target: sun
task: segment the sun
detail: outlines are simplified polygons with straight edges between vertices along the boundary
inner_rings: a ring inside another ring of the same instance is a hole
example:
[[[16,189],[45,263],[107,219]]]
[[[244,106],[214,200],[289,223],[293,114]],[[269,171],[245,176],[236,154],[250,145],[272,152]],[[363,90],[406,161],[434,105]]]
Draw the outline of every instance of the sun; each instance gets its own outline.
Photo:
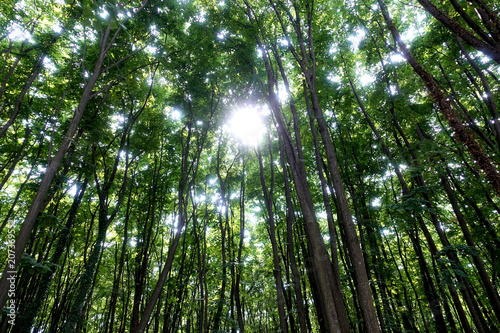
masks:
[[[260,141],[263,135],[266,131],[266,128],[263,122],[262,116],[256,107],[244,107],[234,111],[228,122],[228,128],[232,135],[241,141],[245,145],[256,146]]]

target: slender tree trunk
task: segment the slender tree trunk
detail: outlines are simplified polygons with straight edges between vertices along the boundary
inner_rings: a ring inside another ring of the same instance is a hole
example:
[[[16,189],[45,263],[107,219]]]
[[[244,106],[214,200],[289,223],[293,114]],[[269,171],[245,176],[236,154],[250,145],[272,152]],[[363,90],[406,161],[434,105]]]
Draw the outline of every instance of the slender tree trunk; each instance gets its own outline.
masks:
[[[500,149],[500,122],[496,120],[500,118],[497,107],[492,94],[490,86],[486,77],[474,60],[470,56],[463,45],[460,38],[456,37],[457,42],[463,55],[464,55],[471,66],[479,77],[481,82],[483,86],[485,95],[481,94],[481,95],[486,97],[485,102],[492,118],[492,121],[491,121],[495,131],[495,135],[497,143],[497,149]]]
[[[299,16],[295,21],[289,12],[289,17],[292,22],[297,36],[302,57],[300,58],[297,53],[295,57],[301,66],[308,90],[313,112],[317,122],[319,131],[324,149],[329,170],[343,222],[347,238],[347,244],[352,261],[356,278],[356,289],[366,326],[369,331],[375,333],[380,332],[380,328],[374,306],[363,256],[359,241],[352,218],[339,168],[335,151],[324,115],[321,109],[316,89],[316,61],[314,51],[312,32],[312,16],[314,11],[313,5],[306,2],[306,10],[308,17],[307,43],[308,51],[306,51],[306,43],[303,39],[304,31],[302,31]]]
[[[100,46],[98,58],[95,64],[93,73],[84,89],[84,91],[69,127],[65,134],[64,138],[46,171],[20,230],[15,245],[15,263],[13,267],[6,266],[2,275],[0,282],[0,307],[3,307],[7,300],[8,282],[7,278],[15,275],[15,271],[20,261],[37,217],[43,206],[44,199],[49,191],[52,181],[67,152],[79,125],[81,119],[88,103],[90,99],[91,93],[101,73],[102,65],[109,48],[107,44],[111,30],[109,25],[102,33],[100,39]]]
[[[242,173],[241,173],[240,200],[240,230],[238,251],[237,262],[238,264],[236,273],[235,292],[235,299],[237,315],[237,319],[239,331],[239,333],[244,333],[244,327],[243,312],[241,302],[240,288],[243,264],[242,261],[242,251],[244,246],[245,228],[245,172],[246,174],[245,167],[247,161],[243,160]],[[198,332],[202,332],[201,328]]]
[[[20,332],[25,333],[30,331],[44,300],[45,300],[53,278],[55,271],[58,266],[64,252],[68,245],[69,241],[70,232],[74,225],[79,207],[88,184],[88,179],[86,178],[80,188],[76,191],[66,224],[61,232],[57,242],[56,248],[50,261],[53,266],[51,272],[46,274],[42,277],[42,281],[38,288],[34,299],[28,307],[27,316],[22,319]]]
[[[290,263],[292,273],[293,287],[294,287],[296,303],[299,320],[300,329],[301,333],[307,333],[307,320],[300,282],[300,274],[295,257],[293,234],[292,225],[294,221],[294,211],[292,201],[288,173],[288,169],[285,162],[285,156],[281,137],[279,137],[280,149],[280,161],[283,172],[285,190],[286,206],[287,238],[287,253]]]
[[[260,172],[260,180],[263,192],[264,200],[268,215],[269,229],[269,235],[271,242],[273,256],[274,274],[277,296],[278,310],[281,332],[288,332],[288,328],[284,306],[283,289],[282,278],[276,239],[276,233],[274,220],[273,203],[273,189],[275,184],[274,181],[274,162],[272,157],[271,142],[269,140],[269,165],[271,176],[269,191],[266,183],[264,173],[264,167],[260,147],[257,147],[257,154],[259,162]]]
[[[334,295],[339,317],[339,321],[343,322],[343,327],[349,327],[348,318],[343,301],[340,280],[340,274],[336,239],[337,238],[330,201],[328,193],[327,184],[323,171],[324,162],[320,150],[319,143],[312,113],[309,101],[307,95],[307,88],[305,82],[303,82],[303,87],[307,109],[309,110],[308,114],[310,127],[313,138],[316,160],[316,164],[322,188],[323,200],[327,217],[329,232],[332,263],[332,268],[334,275],[334,284],[335,290]]]
[[[417,253],[417,257],[419,262],[419,266],[422,273],[425,293],[429,303],[437,329],[441,332],[446,332],[446,324],[440,308],[440,304],[439,297],[433,284],[431,276],[428,271],[421,248],[417,246],[415,249]],[[403,195],[408,196],[410,193],[406,183],[399,168],[398,163],[394,162],[392,155],[372,121],[365,108],[350,77],[348,76],[349,83],[352,91],[365,118],[382,148],[385,154],[393,165],[398,179],[402,187]],[[412,242],[418,242],[419,240],[411,233],[408,234],[412,237]]]
[[[461,26],[442,11],[437,8],[430,0],[417,0],[424,8],[428,12],[439,21],[454,34],[465,41],[468,44],[492,58],[495,62],[500,63],[500,44],[489,37],[489,33],[483,31],[479,31],[483,38],[481,39],[477,37],[472,33]],[[498,25],[498,21],[494,23]]]
[[[3,137],[12,124],[13,124],[17,117],[21,108],[22,102],[26,94],[35,80],[37,78],[46,55],[41,55],[36,64],[34,68],[32,73],[25,84],[18,97],[14,106],[14,108],[9,119],[0,129],[0,138]]]
[[[402,40],[397,30],[390,17],[386,6],[382,0],[378,0],[378,2],[388,27],[393,37],[394,41],[399,47],[407,61],[412,67],[416,74],[420,76],[428,90],[431,97],[438,105],[444,117],[448,122],[450,126],[453,130],[459,141],[463,142],[472,158],[476,161],[480,167],[484,172],[486,177],[492,186],[496,194],[500,196],[500,176],[495,167],[490,160],[485,154],[481,146],[476,141],[474,136],[463,124],[456,113],[452,108],[449,102],[432,76],[423,68],[421,64],[417,62]],[[422,2],[430,3],[428,0],[418,0],[425,6]],[[500,52],[497,60],[500,61]]]
[[[211,109],[210,119],[199,139],[198,137],[198,145],[195,153],[195,157],[190,156],[191,148],[193,117],[192,113],[187,125],[187,136],[184,140],[183,133],[181,133],[183,144],[181,172],[183,176],[181,178],[178,185],[178,203],[179,211],[178,218],[174,227],[177,231],[174,236],[169,246],[167,258],[158,278],[158,280],[152,292],[150,297],[145,306],[140,320],[136,327],[132,327],[130,330],[131,333],[142,333],[146,328],[167,278],[171,270],[177,248],[184,229],[187,225],[187,215],[186,208],[188,204],[188,194],[192,186],[193,179],[195,179],[197,174],[200,158],[215,109],[216,105]]]
[[[132,194],[133,186],[130,186],[130,189],[127,201],[126,214],[125,212],[124,224],[123,239],[120,254],[120,258],[118,264],[118,271],[113,282],[113,287],[110,302],[110,313],[107,325],[109,325],[109,330],[106,330],[107,333],[113,333],[114,331],[116,309],[117,305],[117,301],[124,269],[125,259],[127,250],[128,242],[128,228],[130,217],[131,212],[131,208]],[[131,184],[134,182],[132,177]]]
[[[131,320],[131,327],[136,327],[138,324],[140,311],[140,307],[142,303],[143,293],[146,282],[147,271],[149,262],[150,252],[150,245],[153,233],[153,227],[157,221],[155,213],[156,205],[156,197],[158,184],[159,172],[161,169],[161,161],[159,166],[156,154],[154,157],[154,164],[152,184],[152,188],[149,197],[148,195],[149,201],[148,208],[145,219],[146,219],[145,226],[148,226],[144,230],[140,230],[142,240],[137,240],[140,245],[139,253],[136,259],[137,265],[135,276],[134,291],[134,297]]]

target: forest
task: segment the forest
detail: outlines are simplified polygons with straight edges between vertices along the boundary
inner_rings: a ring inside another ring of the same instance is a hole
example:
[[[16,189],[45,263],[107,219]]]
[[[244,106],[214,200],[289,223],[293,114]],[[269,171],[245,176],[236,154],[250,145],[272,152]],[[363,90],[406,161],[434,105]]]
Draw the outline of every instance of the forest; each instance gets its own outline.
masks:
[[[425,333],[444,332],[488,333],[500,331],[500,24],[500,2],[493,0],[1,0],[0,5],[0,264],[0,332],[108,333],[299,332]]]

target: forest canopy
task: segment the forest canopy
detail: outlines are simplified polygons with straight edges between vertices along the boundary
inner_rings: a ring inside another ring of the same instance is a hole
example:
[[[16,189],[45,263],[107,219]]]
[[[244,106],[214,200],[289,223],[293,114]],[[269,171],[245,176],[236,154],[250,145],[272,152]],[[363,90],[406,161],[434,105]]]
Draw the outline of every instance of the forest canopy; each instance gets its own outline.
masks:
[[[491,0],[348,0],[19,0],[0,1],[0,260],[3,272],[0,279],[0,332],[100,332],[105,333],[180,332],[428,332],[500,332],[500,116],[500,2]]]

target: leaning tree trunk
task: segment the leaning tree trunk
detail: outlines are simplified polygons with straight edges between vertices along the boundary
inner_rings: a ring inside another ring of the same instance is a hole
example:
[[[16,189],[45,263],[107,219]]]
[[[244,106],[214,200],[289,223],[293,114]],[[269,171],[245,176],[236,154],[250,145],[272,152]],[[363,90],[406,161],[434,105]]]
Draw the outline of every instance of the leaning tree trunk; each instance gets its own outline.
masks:
[[[378,322],[362,252],[348,203],[333,144],[320,104],[316,88],[316,72],[317,72],[312,30],[314,10],[314,3],[306,0],[305,9],[307,17],[307,31],[304,27],[299,15],[293,16],[289,9],[281,2],[281,6],[285,12],[295,32],[298,42],[298,52],[293,46],[289,46],[295,59],[299,64],[307,85],[311,107],[308,111],[314,114],[324,149],[328,166],[336,196],[338,208],[342,217],[347,238],[347,244],[354,268],[354,273],[356,277],[356,289],[366,327],[371,332],[375,333],[380,332],[380,326]],[[277,18],[281,25],[284,35],[288,34],[279,10],[273,5]],[[296,13],[300,12],[297,3],[292,2]],[[305,35],[308,40],[303,40]]]
[[[57,152],[51,162],[48,166],[36,194],[29,209],[26,217],[22,225],[15,243],[15,263],[13,267],[6,266],[0,281],[0,307],[3,307],[7,299],[8,286],[8,282],[7,278],[16,274],[12,272],[17,269],[37,217],[43,206],[44,199],[49,191],[52,182],[72,142],[87,105],[91,98],[92,91],[101,73],[103,63],[106,55],[112,45],[108,45],[111,29],[110,24],[106,29],[101,32],[99,53],[95,64],[93,73],[84,89],[83,93],[77,108]]]
[[[386,6],[382,0],[378,0],[379,5],[387,25],[393,37],[394,41],[398,45],[406,60],[412,67],[415,73],[420,76],[428,90],[431,97],[438,105],[443,115],[459,140],[465,145],[469,153],[483,171],[486,177],[492,186],[497,195],[500,196],[500,176],[495,167],[485,153],[480,145],[476,142],[475,137],[464,125],[459,118],[456,112],[452,109],[451,105],[435,80],[413,56],[402,40],[390,16]]]
[[[269,235],[271,242],[272,249],[274,270],[273,269],[276,288],[279,318],[281,331],[284,332],[288,332],[286,317],[284,306],[283,289],[283,285],[280,266],[274,219],[273,205],[274,175],[274,168],[273,166],[274,162],[272,158],[271,145],[271,141],[269,141],[269,145],[270,159],[269,164],[271,175],[270,186],[268,191],[264,175],[264,169],[260,147],[257,147],[260,175],[260,180],[263,191],[264,201],[268,215],[269,225]]]
[[[179,209],[178,220],[175,227],[179,232],[176,233],[169,246],[168,253],[164,266],[159,275],[158,280],[153,290],[149,299],[146,303],[141,317],[138,323],[135,327],[131,327],[130,333],[141,333],[145,330],[151,316],[162,291],[164,285],[170,272],[175,258],[175,255],[181,236],[185,233],[181,232],[187,223],[187,215],[186,208],[188,204],[188,194],[192,186],[193,181],[196,177],[200,158],[216,106],[210,110],[210,118],[200,138],[197,138],[198,145],[197,145],[194,158],[190,156],[193,132],[193,113],[187,125],[189,131],[184,139],[184,132],[180,133],[183,140],[182,160],[181,171],[183,175],[179,181],[178,188],[178,205]]]

